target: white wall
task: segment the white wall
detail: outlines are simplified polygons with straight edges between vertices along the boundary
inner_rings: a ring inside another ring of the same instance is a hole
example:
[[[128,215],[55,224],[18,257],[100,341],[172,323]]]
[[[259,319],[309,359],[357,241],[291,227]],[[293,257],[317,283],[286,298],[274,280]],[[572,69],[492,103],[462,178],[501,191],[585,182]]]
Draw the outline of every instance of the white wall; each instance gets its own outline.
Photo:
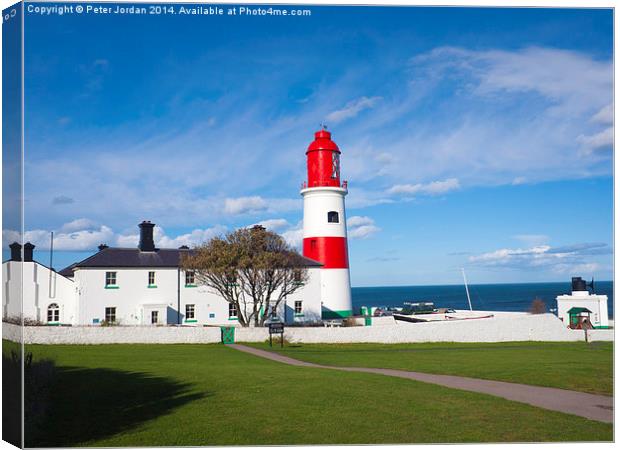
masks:
[[[568,329],[552,314],[507,316],[490,319],[466,320],[460,322],[408,323],[378,326],[337,328],[315,327],[285,327],[285,339],[290,342],[317,343],[372,343],[461,342],[557,341],[585,341],[585,331]],[[25,343],[56,344],[150,343],[211,343],[220,342],[220,328],[214,327],[23,327]],[[236,328],[236,342],[265,342],[268,338],[268,328]],[[588,341],[614,341],[613,330],[588,330]],[[4,323],[3,328],[3,338],[19,342],[21,327]]]
[[[60,323],[77,324],[76,293],[75,283],[42,265],[35,262],[22,262],[8,261],[3,263],[2,275],[3,283],[3,317],[20,317],[22,312],[22,298],[23,300],[23,317],[42,322],[47,322],[47,310],[50,304],[57,303],[60,308]]]

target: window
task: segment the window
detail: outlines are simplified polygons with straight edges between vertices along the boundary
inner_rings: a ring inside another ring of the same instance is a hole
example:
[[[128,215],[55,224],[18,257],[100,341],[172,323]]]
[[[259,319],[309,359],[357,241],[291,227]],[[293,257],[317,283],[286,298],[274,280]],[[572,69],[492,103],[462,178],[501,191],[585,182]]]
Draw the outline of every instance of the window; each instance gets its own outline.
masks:
[[[293,276],[294,282],[299,283],[303,282],[302,281],[302,274],[301,270],[295,269],[293,273]]]
[[[186,309],[185,319],[188,320],[188,319],[191,320],[195,319],[195,305],[193,304],[187,304],[185,309]]]
[[[106,272],[106,276],[105,285],[108,286],[116,286],[117,282],[117,276],[116,278],[117,273],[115,272]]]
[[[105,321],[109,323],[113,323],[116,322],[116,307],[106,307],[105,310]]]
[[[54,303],[53,303],[48,306],[47,313],[47,322],[59,322],[59,308],[58,304]]]
[[[334,211],[329,211],[328,214],[328,222],[331,223],[339,223],[339,216],[338,212]]]
[[[317,244],[316,239],[312,239],[310,242],[310,248],[313,250],[315,250],[317,246]]]
[[[185,276],[185,284],[188,285],[195,285],[195,272],[193,271],[186,271]]]
[[[302,309],[302,301],[295,301],[294,305],[294,309],[295,315],[301,315],[303,310]]]
[[[237,309],[235,304],[231,303],[229,303],[229,318],[236,318],[237,316]]]
[[[148,274],[148,285],[150,286],[154,286],[155,284],[155,272],[153,271],[149,271]]]
[[[332,156],[332,173],[331,177],[332,179],[336,179],[339,177],[340,165],[339,157],[339,153],[333,151]]]
[[[157,324],[158,322],[158,311],[152,311],[151,314],[151,324]]]

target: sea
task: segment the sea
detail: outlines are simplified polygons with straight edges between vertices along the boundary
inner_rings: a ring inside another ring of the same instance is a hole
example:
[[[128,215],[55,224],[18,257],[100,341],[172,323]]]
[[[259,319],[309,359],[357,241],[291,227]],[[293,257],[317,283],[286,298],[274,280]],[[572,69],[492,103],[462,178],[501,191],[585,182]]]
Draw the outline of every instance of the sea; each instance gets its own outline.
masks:
[[[570,294],[572,284],[564,282],[550,282],[548,283],[488,284],[471,284],[469,288],[472,306],[473,310],[528,312],[533,300],[538,299],[544,301],[548,310],[557,308],[556,296],[563,294]],[[405,301],[411,302],[426,301],[434,302],[435,306],[457,309],[469,309],[464,285],[427,285],[421,286],[352,287],[352,299],[354,311],[358,313],[361,306],[393,307],[402,307]],[[613,319],[613,281],[595,281],[595,293],[607,295],[609,317]]]

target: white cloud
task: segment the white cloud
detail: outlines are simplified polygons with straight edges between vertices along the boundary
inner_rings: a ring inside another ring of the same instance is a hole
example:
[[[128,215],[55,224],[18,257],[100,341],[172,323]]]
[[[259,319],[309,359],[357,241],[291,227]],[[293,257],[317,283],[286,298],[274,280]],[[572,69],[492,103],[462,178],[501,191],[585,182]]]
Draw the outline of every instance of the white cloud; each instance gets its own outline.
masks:
[[[108,227],[103,225],[95,229],[76,229],[70,224],[65,224],[69,230],[54,232],[54,249],[60,251],[83,251],[95,249],[99,244],[107,242],[112,242],[115,236],[112,230]],[[24,242],[31,242],[38,249],[49,249],[51,240],[51,230],[47,230],[35,229],[24,232]],[[3,230],[3,241],[10,243],[20,240],[19,233],[13,230]]]
[[[257,223],[260,225],[271,231],[278,232],[282,230],[290,228],[290,224],[287,220],[283,219],[269,219]]]
[[[139,233],[126,234],[116,233],[109,227],[104,225],[94,227],[93,222],[87,219],[77,219],[62,226],[59,231],[54,231],[54,249],[58,251],[93,251],[101,244],[122,247],[137,247],[139,243]],[[157,247],[164,248],[177,248],[183,245],[193,247],[201,244],[216,236],[224,234],[227,230],[225,226],[217,225],[211,228],[201,229],[195,229],[190,233],[184,234],[174,237],[169,237],[161,227],[155,225],[154,232],[154,240]],[[34,244],[37,250],[46,250],[50,248],[51,230],[42,230],[38,229],[26,231],[24,235],[24,242],[30,242]],[[13,230],[3,230],[3,242],[8,243],[19,241],[19,233]],[[79,229],[80,224],[83,228]]]
[[[369,217],[365,216],[351,216],[347,221],[348,237],[352,239],[366,239],[371,237],[377,233],[382,230],[377,226],[376,227],[374,220]]]
[[[250,196],[252,197],[226,198],[224,208],[226,213],[234,215],[245,214],[252,214],[264,211],[268,208],[267,202],[261,196]]]
[[[609,127],[593,135],[585,136],[587,135],[579,135],[577,139],[583,146],[585,154],[590,154],[595,150],[603,148],[607,148],[611,149],[613,145],[614,136],[613,127]]]
[[[224,202],[224,212],[229,215],[255,215],[268,212],[273,213],[284,212],[294,210],[300,210],[302,206],[302,202],[298,199],[276,198],[264,198],[260,196],[248,196],[250,197],[227,198]]]
[[[598,123],[605,124],[612,124],[613,122],[614,111],[613,110],[613,104],[609,104],[605,106],[593,116],[592,116],[591,120]]]
[[[84,230],[86,229],[91,230],[96,228],[97,226],[96,222],[85,218],[80,218],[64,224],[59,231],[67,233],[75,231]]]
[[[554,48],[530,47],[515,51],[499,50],[473,51],[461,48],[447,47],[439,47],[426,54],[414,58],[413,63],[432,63],[435,73],[446,71],[456,71],[458,75],[468,74],[478,82],[471,87],[476,95],[512,94],[535,93],[553,101],[553,112],[571,114],[599,110],[610,102],[613,77],[611,62],[596,60],[582,53]]]
[[[299,221],[296,225],[285,231],[281,235],[289,245],[299,250],[300,250],[303,242],[303,221]]]
[[[589,260],[592,256],[612,254],[612,249],[605,243],[582,243],[571,245],[555,247],[547,245],[538,245],[527,248],[506,248],[471,256],[467,259],[471,264],[489,268],[502,268],[524,270],[537,270],[548,269],[556,273],[572,273],[576,274],[585,272],[589,276],[594,270],[602,268],[599,263]]]
[[[450,178],[442,181],[435,181],[424,184],[419,183],[417,184],[403,184],[395,185],[386,191],[390,194],[401,194],[414,195],[418,194],[433,195],[440,195],[455,190],[457,190],[461,187],[458,179],[454,178]]]
[[[180,235],[174,238],[167,236],[162,228],[156,226],[154,232],[154,238],[156,245],[161,248],[177,248],[184,245],[191,248],[205,243],[215,237],[223,235],[227,230],[226,226],[217,225],[213,227],[205,229],[195,229],[190,233]]]
[[[346,104],[343,108],[329,113],[326,117],[327,123],[338,123],[344,120],[355,117],[363,110],[373,108],[380,99],[382,98],[377,96],[370,98],[363,96]]]

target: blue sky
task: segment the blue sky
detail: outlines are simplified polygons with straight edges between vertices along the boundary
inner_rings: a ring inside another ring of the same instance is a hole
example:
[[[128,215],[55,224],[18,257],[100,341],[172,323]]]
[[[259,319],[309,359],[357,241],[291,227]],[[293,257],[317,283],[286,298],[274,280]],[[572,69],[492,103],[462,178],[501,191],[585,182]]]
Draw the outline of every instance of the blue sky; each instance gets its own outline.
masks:
[[[25,88],[26,92],[26,236],[37,244],[44,262],[51,229],[56,232],[55,266],[63,266],[92,254],[98,244],[136,246],[138,222],[146,218],[156,223],[159,246],[193,245],[236,227],[262,222],[297,246],[301,237],[302,202],[298,192],[305,175],[305,150],[320,122],[326,122],[342,152],[342,174],[349,182],[348,209],[352,282],[355,286],[460,283],[460,267],[465,267],[471,283],[568,280],[573,275],[612,279],[612,159],[613,127],[612,10],[436,8],[310,7],[311,17],[258,17],[78,15],[48,16],[26,14]]]

